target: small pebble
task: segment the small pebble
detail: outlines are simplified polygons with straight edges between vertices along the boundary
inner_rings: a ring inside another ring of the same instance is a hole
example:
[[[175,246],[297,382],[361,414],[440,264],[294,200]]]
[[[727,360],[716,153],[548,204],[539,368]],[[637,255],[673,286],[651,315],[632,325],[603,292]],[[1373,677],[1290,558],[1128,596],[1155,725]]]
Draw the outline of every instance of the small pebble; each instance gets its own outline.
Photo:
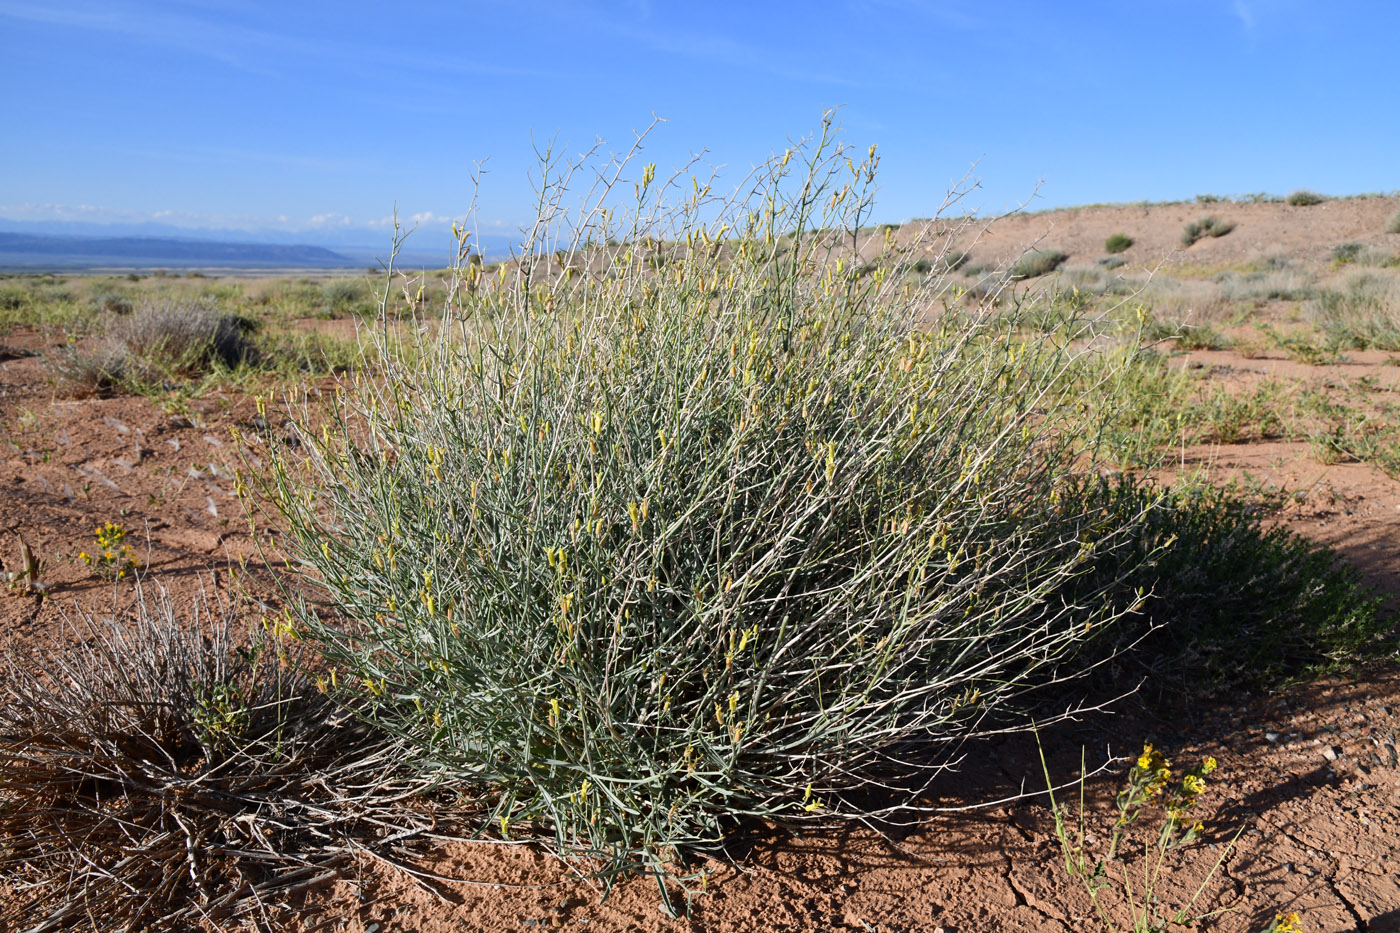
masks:
[[[1329,745],[1323,748],[1322,754],[1324,758],[1330,762],[1332,761],[1336,761],[1338,757],[1338,750]]]
[[[1266,740],[1271,743],[1277,743],[1281,737],[1279,733],[1270,731],[1265,733]]]

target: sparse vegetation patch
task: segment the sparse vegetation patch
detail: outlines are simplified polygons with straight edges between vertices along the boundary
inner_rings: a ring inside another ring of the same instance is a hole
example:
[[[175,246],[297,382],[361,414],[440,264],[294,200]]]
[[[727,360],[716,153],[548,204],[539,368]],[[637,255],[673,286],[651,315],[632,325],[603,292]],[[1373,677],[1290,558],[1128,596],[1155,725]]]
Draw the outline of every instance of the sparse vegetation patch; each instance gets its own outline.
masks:
[[[1067,254],[1058,250],[1032,250],[1024,255],[1013,264],[1009,271],[1010,277],[1014,279],[1034,278],[1048,274],[1059,268],[1068,258]]]
[[[1300,189],[1292,192],[1286,197],[1286,203],[1292,206],[1313,206],[1322,203],[1328,199],[1326,196],[1306,189]]]
[[[1212,215],[1206,215],[1195,221],[1189,222],[1184,229],[1181,242],[1189,247],[1204,237],[1221,237],[1231,232],[1234,228],[1234,224],[1220,220]]]

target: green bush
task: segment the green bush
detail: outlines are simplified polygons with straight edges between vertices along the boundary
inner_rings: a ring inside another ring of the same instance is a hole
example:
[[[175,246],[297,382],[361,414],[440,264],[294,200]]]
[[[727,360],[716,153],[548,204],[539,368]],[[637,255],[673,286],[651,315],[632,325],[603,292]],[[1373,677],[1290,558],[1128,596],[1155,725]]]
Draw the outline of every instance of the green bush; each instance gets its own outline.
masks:
[[[1234,228],[1234,224],[1222,221],[1210,214],[1188,223],[1185,227],[1182,237],[1182,243],[1188,247],[1204,237],[1221,237],[1231,232]]]
[[[946,299],[954,285],[936,276],[913,289],[898,265],[870,264],[841,232],[858,228],[875,177],[870,160],[849,164],[851,188],[840,198],[824,185],[848,160],[826,131],[798,160],[810,174],[789,179],[786,158],[763,167],[753,201],[668,205],[687,225],[668,236],[708,248],[726,231],[733,250],[696,248],[661,274],[641,262],[625,232],[655,211],[653,166],[642,171],[632,212],[588,202],[569,214],[547,184],[540,244],[567,228],[578,241],[621,239],[608,267],[590,275],[545,277],[548,252],[535,244],[488,289],[456,289],[441,329],[377,332],[380,362],[320,408],[293,410],[297,446],[273,449],[267,491],[287,551],[322,598],[293,605],[296,629],[375,722],[411,749],[410,761],[483,806],[482,822],[504,835],[541,834],[606,877],[638,864],[665,878],[689,849],[716,845],[738,817],[805,820],[886,813],[891,784],[940,768],[995,713],[998,729],[1021,725],[1037,688],[1071,681],[1141,635],[1152,586],[1186,595],[1196,565],[1188,549],[1166,582],[1153,573],[1190,498],[1097,480],[1094,450],[1120,409],[1115,371],[1080,381],[1074,329],[1023,334],[1029,304],[993,316]],[[546,177],[568,177],[578,166],[546,166]],[[925,330],[913,323],[941,305]]]
[[[1330,255],[1334,264],[1341,265],[1355,263],[1361,255],[1365,248],[1364,244],[1357,242],[1347,242],[1332,248]]]
[[[1336,668],[1356,659],[1393,654],[1395,642],[1383,640],[1392,623],[1380,612],[1381,600],[1360,582],[1359,572],[1329,548],[1320,547],[1278,525],[1265,523],[1268,509],[1233,490],[1193,484],[1164,494],[1150,485],[1129,479],[1117,484],[1101,484],[1098,495],[1111,525],[1132,516],[1134,536],[1101,553],[1102,572],[1134,591],[1154,594],[1140,613],[1107,634],[1120,648],[1140,638],[1132,651],[1099,649],[1151,674],[1158,690],[1205,687],[1270,689]]]
[[[1018,338],[978,315],[949,310],[929,334],[911,330],[914,312],[947,287],[937,280],[905,297],[905,282],[882,267],[855,283],[843,272],[861,264],[836,235],[812,233],[815,206],[833,200],[816,179],[846,155],[818,146],[812,177],[788,198],[781,166],[769,166],[772,215],[732,205],[721,219],[680,233],[705,243],[724,222],[743,235],[732,259],[700,250],[662,277],[625,255],[598,277],[559,278],[543,293],[528,258],[502,290],[463,291],[443,330],[341,398],[323,431],[301,430],[301,454],[276,459],[271,490],[289,549],[344,617],[300,607],[300,630],[374,707],[374,719],[417,749],[417,762],[491,800],[490,820],[508,834],[541,827],[561,850],[661,868],[679,850],[717,843],[729,821],[744,815],[802,819],[841,811],[872,815],[862,791],[900,772],[939,767],[988,710],[1077,669],[1075,650],[1130,608],[1108,578],[1086,588],[1074,581],[1135,522],[1128,514],[1108,521],[1076,499],[1087,434],[1056,429],[1083,401],[1057,397],[1070,356],[1065,341]],[[777,260],[761,246],[789,234],[793,253]],[[856,227],[848,213],[819,226]],[[602,242],[612,230],[579,230]]]
[[[1328,199],[1326,196],[1306,189],[1300,189],[1292,192],[1286,197],[1286,203],[1291,206],[1312,206],[1322,203]]]
[[[346,314],[365,315],[376,311],[376,296],[368,280],[357,277],[353,278],[332,278],[321,285],[322,313],[327,316],[333,317]]]
[[[1115,233],[1107,238],[1105,242],[1105,251],[1110,254],[1117,254],[1125,251],[1133,245],[1134,241],[1131,237],[1120,233]]]
[[[1021,256],[1008,272],[1009,276],[1014,279],[1032,278],[1045,275],[1056,270],[1068,259],[1068,255],[1058,250],[1033,250]]]

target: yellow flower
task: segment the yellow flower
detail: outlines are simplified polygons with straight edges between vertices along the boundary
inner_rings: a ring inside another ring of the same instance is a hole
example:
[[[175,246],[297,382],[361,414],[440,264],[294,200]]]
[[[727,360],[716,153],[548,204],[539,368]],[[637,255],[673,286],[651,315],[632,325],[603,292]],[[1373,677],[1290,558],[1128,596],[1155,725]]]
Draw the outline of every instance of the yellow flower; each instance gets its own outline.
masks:
[[[1280,913],[1276,914],[1273,929],[1274,933],[1297,933],[1301,930],[1300,923],[1300,915],[1296,912],[1291,912],[1286,915]]]
[[[1202,764],[1202,773],[1209,774],[1216,770],[1217,766],[1217,760],[1213,757],[1207,757]]]
[[[1190,795],[1199,795],[1205,788],[1205,783],[1203,779],[1197,775],[1193,774],[1187,774],[1183,779],[1182,784],[1183,790]]]

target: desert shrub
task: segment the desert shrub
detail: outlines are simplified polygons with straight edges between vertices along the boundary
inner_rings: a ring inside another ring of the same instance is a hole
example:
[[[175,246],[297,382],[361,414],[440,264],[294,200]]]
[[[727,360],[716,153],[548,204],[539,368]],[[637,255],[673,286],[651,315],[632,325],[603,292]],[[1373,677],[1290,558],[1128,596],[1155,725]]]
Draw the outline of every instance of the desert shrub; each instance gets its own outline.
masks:
[[[159,384],[173,377],[197,378],[219,369],[232,369],[257,361],[259,353],[254,339],[255,323],[248,319],[221,311],[211,301],[170,299],[146,304],[131,314],[112,321],[105,338],[94,350],[81,351],[71,343],[48,357],[47,364],[61,391],[81,397],[99,395],[123,385],[138,389]]]
[[[1400,289],[1394,279],[1382,274],[1360,274],[1352,277],[1342,289],[1323,289],[1303,307],[1304,317],[1323,334],[1329,344],[1340,348],[1400,350]]]
[[[1118,268],[1126,264],[1126,260],[1119,256],[1106,256],[1096,259],[1096,263],[1105,269],[1109,270]]]
[[[377,306],[373,289],[367,279],[346,277],[329,279],[320,288],[323,313],[329,316],[337,316],[347,314],[363,315],[373,312]]]
[[[70,342],[45,357],[44,361],[56,387],[62,395],[77,398],[101,397],[120,387],[128,375],[128,356],[116,346],[104,345],[92,352],[81,352]]]
[[[308,602],[294,607],[295,629],[421,768],[488,807],[482,822],[504,835],[535,834],[609,878],[626,865],[671,874],[678,854],[717,843],[738,817],[798,820],[875,817],[907,802],[889,788],[947,766],[959,743],[991,723],[1013,729],[1041,686],[1069,681],[1140,639],[1152,587],[1185,594],[1199,569],[1186,549],[1166,581],[1149,570],[1173,544],[1172,523],[1195,507],[1189,494],[1098,481],[1094,452],[1121,409],[1116,365],[1080,379],[1077,330],[1025,334],[1033,300],[1017,294],[1003,315],[960,309],[952,284],[935,276],[916,287],[881,265],[859,280],[848,273],[865,264],[842,231],[857,228],[875,176],[870,161],[850,162],[851,186],[839,199],[825,186],[847,159],[826,133],[798,160],[811,174],[790,179],[787,157],[763,167],[752,200],[652,203],[654,167],[642,169],[635,209],[561,208],[562,189],[546,184],[545,212],[533,229],[545,244],[561,231],[597,241],[645,228],[644,217],[668,216],[667,238],[709,244],[725,229],[735,236],[732,252],[697,250],[658,277],[621,246],[611,267],[588,276],[543,278],[544,249],[531,247],[489,290],[458,289],[440,329],[376,331],[380,363],[317,408],[292,409],[297,447],[272,449],[266,491],[286,549],[335,616]],[[545,165],[545,178],[566,177],[581,167]],[[779,259],[770,246],[784,236],[792,249]]]
[[[1196,203],[1207,204],[1220,202],[1225,199],[1218,195],[1210,193],[1202,193],[1195,196]]]
[[[1056,270],[1068,259],[1068,255],[1058,250],[1033,250],[1021,256],[1008,272],[1012,278],[1031,278],[1044,275]]]
[[[0,287],[0,311],[16,311],[24,309],[32,302],[31,291],[23,285],[6,283]]]
[[[133,311],[133,299],[131,289],[111,279],[95,279],[90,285],[88,298],[90,307],[101,313],[128,314]]]
[[[1397,212],[1390,220],[1387,224],[1385,230],[1387,233],[1400,234],[1400,212]]]
[[[1364,244],[1357,242],[1349,242],[1333,247],[1329,254],[1335,264],[1348,264],[1356,262],[1364,248]]]
[[[1136,520],[1087,508],[1073,475],[1089,465],[1082,433],[1058,429],[1082,399],[1059,397],[1072,339],[1021,338],[987,316],[947,309],[928,333],[913,329],[914,315],[952,287],[938,280],[913,290],[880,267],[857,283],[842,273],[862,263],[818,228],[854,228],[853,213],[814,222],[811,214],[833,200],[819,180],[846,155],[817,144],[795,194],[787,194],[785,161],[767,166],[766,213],[737,202],[674,236],[705,242],[726,222],[742,236],[732,258],[700,252],[659,278],[627,259],[597,276],[558,280],[542,293],[528,257],[499,290],[457,293],[462,305],[399,366],[394,354],[336,401],[327,430],[301,430],[303,458],[274,460],[270,493],[295,559],[345,616],[298,615],[299,631],[373,706],[375,720],[415,747],[417,763],[492,800],[491,822],[508,833],[544,830],[560,850],[659,870],[679,850],[716,843],[736,817],[824,818],[880,811],[863,792],[892,776],[938,768],[987,711],[1077,669],[1076,649],[1134,605],[1109,578],[1081,587],[1079,578]],[[776,261],[760,244],[789,235],[793,254]],[[579,237],[608,238],[596,219],[572,224]]]
[[[1303,301],[1312,297],[1316,291],[1313,277],[1303,269],[1294,269],[1284,264],[1266,262],[1256,263],[1253,269],[1242,274],[1234,270],[1227,270],[1215,276],[1213,280],[1218,286],[1222,299],[1227,302],[1250,302],[1279,300],[1286,301]]]
[[[251,360],[256,355],[252,335],[255,325],[249,320],[223,311],[210,300],[200,299],[191,301],[169,300],[145,305],[129,316],[116,321],[108,332],[109,337],[127,356],[132,368],[150,378],[165,374],[199,375],[214,366],[235,367]]]
[[[931,273],[940,274],[961,270],[970,258],[970,253],[943,243],[939,248],[936,248],[932,256],[922,256],[909,263],[908,269],[920,275],[927,275]]]
[[[1326,196],[1306,189],[1300,189],[1292,192],[1286,197],[1286,203],[1291,206],[1313,206],[1322,203],[1328,199]]]
[[[193,618],[182,619],[165,596],[140,600],[131,623],[83,618],[73,633],[81,642],[37,658],[11,659],[0,683],[0,874],[14,899],[2,909],[33,930],[86,929],[98,917],[102,929],[187,930],[239,920],[274,929],[287,893],[351,869],[359,853],[372,850],[392,858],[389,846],[414,842],[432,823],[404,801],[423,785],[400,771],[393,743],[324,696],[306,677],[285,664],[272,643],[238,643],[229,635],[230,608],[197,606]]]
[[[309,317],[319,314],[328,315],[321,287],[312,280],[304,277],[292,280],[279,280],[269,289],[268,304],[271,309],[285,317]]]
[[[1392,622],[1381,611],[1381,600],[1361,583],[1359,572],[1329,548],[1318,546],[1277,524],[1266,524],[1267,509],[1233,490],[1195,484],[1166,492],[1135,479],[1099,485],[1100,502],[1111,526],[1122,527],[1121,518],[1132,516],[1132,534],[1117,546],[1099,553],[1105,572],[1130,591],[1152,593],[1141,612],[1105,635],[1114,640],[1142,639],[1132,651],[1115,652],[1120,663],[1140,667],[1162,691],[1184,686],[1269,689],[1364,658],[1393,654],[1394,639],[1384,640]]]
[[[1221,237],[1231,232],[1234,228],[1234,224],[1222,221],[1212,215],[1206,215],[1195,221],[1188,222],[1184,229],[1181,242],[1188,247],[1204,237]]]
[[[1125,251],[1133,245],[1134,241],[1131,237],[1121,233],[1116,233],[1109,236],[1105,242],[1105,251],[1110,254],[1117,254]]]

